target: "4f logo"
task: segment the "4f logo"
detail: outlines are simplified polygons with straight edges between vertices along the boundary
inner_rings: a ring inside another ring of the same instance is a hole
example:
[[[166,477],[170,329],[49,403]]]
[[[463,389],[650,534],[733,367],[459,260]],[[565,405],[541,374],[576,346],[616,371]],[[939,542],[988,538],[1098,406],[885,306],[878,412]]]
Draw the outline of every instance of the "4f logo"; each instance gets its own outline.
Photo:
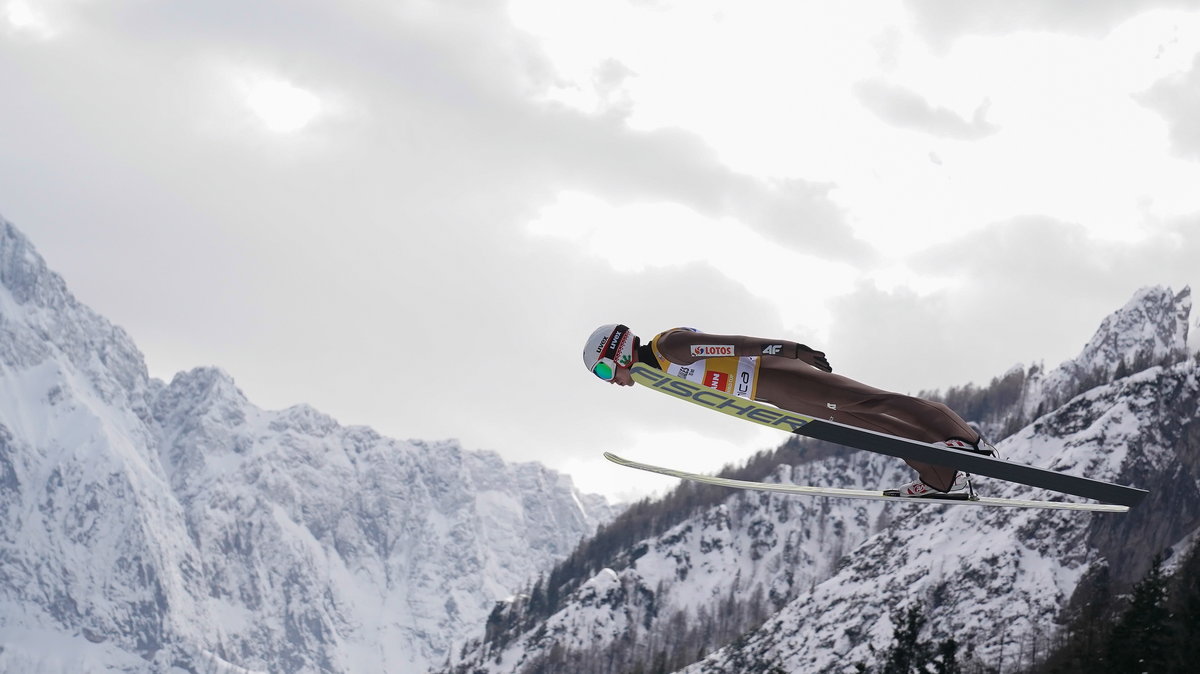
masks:
[[[763,347],[762,352],[765,355],[778,355],[784,346],[776,344],[774,345],[768,345]]]

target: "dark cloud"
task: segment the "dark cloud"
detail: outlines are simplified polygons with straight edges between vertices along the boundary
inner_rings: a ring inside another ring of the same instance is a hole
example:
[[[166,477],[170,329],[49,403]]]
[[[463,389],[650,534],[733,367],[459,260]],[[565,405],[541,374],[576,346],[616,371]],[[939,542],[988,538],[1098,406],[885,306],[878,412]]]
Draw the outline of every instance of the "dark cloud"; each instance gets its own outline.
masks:
[[[976,140],[993,135],[999,128],[985,119],[989,105],[986,100],[978,106],[969,120],[946,108],[933,106],[920,95],[908,89],[879,80],[867,80],[856,84],[854,90],[857,97],[864,105],[884,121],[896,127],[914,130],[940,137],[961,140]]]
[[[838,260],[866,260],[873,254],[869,246],[854,236],[838,206],[828,196],[829,186],[804,180],[766,181],[729,170],[722,164],[713,149],[694,134],[678,129],[631,131],[616,117],[586,117],[563,109],[548,108],[531,119],[514,120],[507,128],[514,152],[523,151],[522,164],[541,168],[540,181],[557,187],[598,194],[618,204],[664,200],[682,204],[710,217],[730,217],[743,222],[769,239],[789,247]]]
[[[1161,80],[1137,98],[1146,106],[1160,113],[1167,122],[1172,143],[1176,152],[1181,156],[1200,161],[1200,55],[1198,53],[1189,72]]]
[[[923,296],[909,290],[885,291],[866,283],[834,304],[834,327],[826,351],[845,374],[885,388],[905,390],[943,388],[973,382],[983,384],[1015,364],[1042,361],[1051,368],[1076,355],[1106,315],[1120,307],[1142,286],[1163,285],[1179,289],[1191,282],[1200,246],[1200,216],[1166,225],[1137,243],[1094,240],[1083,227],[1044,218],[1024,218],[997,224],[926,251],[907,261],[913,269],[943,274],[953,285]]]

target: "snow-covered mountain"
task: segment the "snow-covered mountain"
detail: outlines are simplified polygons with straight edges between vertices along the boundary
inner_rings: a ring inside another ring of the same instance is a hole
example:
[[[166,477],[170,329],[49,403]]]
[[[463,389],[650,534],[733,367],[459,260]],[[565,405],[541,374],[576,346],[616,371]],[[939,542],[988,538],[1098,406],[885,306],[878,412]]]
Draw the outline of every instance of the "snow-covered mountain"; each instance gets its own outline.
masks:
[[[446,672],[547,672],[686,671],[692,674],[727,672],[852,672],[887,648],[904,611],[915,605],[924,612],[926,636],[953,639],[983,665],[1009,667],[1040,640],[1043,648],[1077,589],[1103,566],[1117,583],[1140,579],[1156,552],[1191,545],[1200,523],[1200,360],[1188,343],[1191,290],[1148,288],[1107,319],[1077,357],[1050,371],[1033,367],[1001,417],[1029,422],[998,444],[1003,458],[1150,489],[1145,502],[1127,514],[1088,514],[1053,511],[894,504],[733,491],[662,531],[584,564],[585,578],[552,577],[571,592],[547,611],[543,597],[519,597],[495,608],[486,631]],[[776,467],[768,479],[802,484],[872,488],[905,480],[909,472],[896,460],[863,452],[832,452],[810,445]],[[1049,499],[1059,495],[982,477],[976,484],[987,495]]]
[[[1138,291],[1121,309],[1106,317],[1094,335],[1085,345],[1078,356],[1047,372],[1034,372],[1026,383],[1019,408],[1026,418],[1059,406],[1081,391],[1130,373],[1143,370],[1154,364],[1176,361],[1200,350],[1200,329],[1189,337],[1189,316],[1192,306],[1190,288],[1184,288],[1178,295],[1164,287],[1150,287]]]
[[[388,440],[365,427],[344,427],[307,405],[267,412],[249,402],[226,373],[207,367],[179,374],[168,384],[149,377],[143,358],[127,334],[78,302],[17,229],[0,220],[0,672],[422,672],[446,659],[450,645],[483,622],[492,604],[562,557],[613,513],[602,497],[579,494],[568,477],[536,464],[508,464],[491,452],[466,451],[455,443]]]

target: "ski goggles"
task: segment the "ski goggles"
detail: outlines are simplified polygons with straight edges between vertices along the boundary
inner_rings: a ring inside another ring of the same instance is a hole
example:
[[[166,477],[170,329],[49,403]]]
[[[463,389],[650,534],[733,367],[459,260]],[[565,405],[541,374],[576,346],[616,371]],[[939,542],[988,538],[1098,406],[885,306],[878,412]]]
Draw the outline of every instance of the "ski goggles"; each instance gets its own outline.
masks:
[[[617,366],[614,360],[607,358],[601,358],[592,368],[593,374],[606,381],[611,381],[615,379]]]
[[[602,355],[592,367],[592,372],[602,380],[611,381],[615,378],[618,367],[617,358],[621,352],[622,347],[628,338],[629,329],[623,325],[618,325],[612,332],[606,342]]]

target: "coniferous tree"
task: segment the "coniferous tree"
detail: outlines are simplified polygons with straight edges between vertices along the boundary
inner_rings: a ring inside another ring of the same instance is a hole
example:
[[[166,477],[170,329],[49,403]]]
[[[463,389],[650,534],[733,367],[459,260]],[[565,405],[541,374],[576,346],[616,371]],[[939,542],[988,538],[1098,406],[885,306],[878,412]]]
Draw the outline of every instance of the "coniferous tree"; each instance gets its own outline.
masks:
[[[1062,641],[1055,651],[1047,655],[1038,671],[1048,674],[1079,674],[1098,671],[1105,661],[1105,651],[1114,618],[1114,594],[1109,567],[1104,565],[1085,581],[1080,605],[1062,631]]]
[[[955,639],[949,638],[941,643],[938,647],[937,652],[937,656],[933,663],[935,674],[962,674],[962,670],[958,662],[958,654],[959,644]]]
[[[1168,604],[1172,612],[1171,654],[1167,661],[1167,672],[1192,672],[1200,661],[1200,547],[1193,550],[1174,576],[1174,595]]]
[[[893,633],[892,645],[883,655],[882,665],[876,669],[862,662],[855,663],[857,674],[961,674],[965,671],[980,671],[976,662],[975,669],[965,670],[959,659],[960,644],[951,637],[937,644],[921,639],[920,633],[927,621],[920,607],[914,605],[908,608],[902,615],[898,615]],[[968,660],[974,659],[968,654]]]
[[[1147,672],[1189,674],[1197,670],[1200,654],[1200,549],[1195,548],[1172,579],[1163,573],[1161,554],[1156,556],[1148,573],[1135,585],[1123,610],[1113,611],[1118,604],[1105,572],[1092,581],[1092,596],[1064,630],[1066,636],[1055,652],[1026,671],[1032,674],[1119,674]]]
[[[1165,669],[1170,631],[1168,621],[1170,616],[1166,605],[1167,587],[1167,578],[1162,572],[1162,554],[1154,558],[1150,571],[1133,589],[1131,604],[1114,626],[1107,651],[1107,670],[1115,672],[1159,672]]]
[[[914,605],[909,607],[895,628],[893,644],[887,654],[881,674],[909,674],[922,671],[923,665],[931,659],[929,645],[920,639],[920,631],[926,620],[920,608]]]

